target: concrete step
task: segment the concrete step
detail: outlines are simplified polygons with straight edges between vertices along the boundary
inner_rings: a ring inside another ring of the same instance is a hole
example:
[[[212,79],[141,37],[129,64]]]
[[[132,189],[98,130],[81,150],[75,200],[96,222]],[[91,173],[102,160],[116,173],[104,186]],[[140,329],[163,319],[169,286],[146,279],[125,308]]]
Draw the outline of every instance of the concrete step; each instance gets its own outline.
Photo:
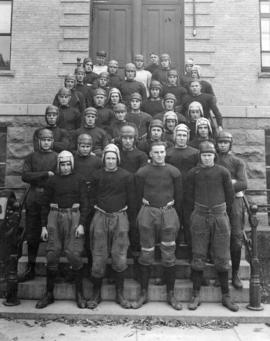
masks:
[[[103,301],[95,310],[85,309],[79,309],[73,300],[58,300],[54,303],[43,309],[35,309],[36,300],[21,300],[21,304],[13,307],[7,307],[0,303],[0,312],[1,318],[13,319],[30,319],[35,321],[56,320],[62,319],[66,321],[76,321],[85,327],[90,325],[93,328],[91,321],[119,321],[123,324],[123,320],[129,322],[147,319],[151,321],[156,320],[176,321],[191,323],[199,322],[198,323],[214,321],[232,321],[236,323],[269,323],[270,315],[270,305],[263,305],[264,310],[260,311],[254,311],[246,309],[246,304],[240,304],[240,308],[237,313],[229,311],[219,303],[202,303],[200,307],[195,311],[191,311],[187,309],[187,304],[183,303],[183,310],[177,311],[164,302],[150,302],[146,304],[139,309],[124,309],[114,302]],[[183,338],[181,333],[183,326],[179,330],[179,340]],[[154,340],[150,335],[143,339]],[[261,339],[262,335],[258,333],[258,339]],[[201,333],[206,332],[202,328]],[[190,341],[193,337],[187,337]],[[205,339],[203,333],[202,340]],[[126,339],[130,339],[127,334]],[[94,329],[95,334],[97,329]]]
[[[181,279],[186,279],[190,278],[190,274],[191,270],[189,261],[185,259],[176,259],[176,278]],[[37,257],[36,270],[36,274],[39,276],[46,276],[46,264],[47,262],[46,257]],[[241,260],[240,268],[239,273],[240,278],[245,279],[250,279],[250,267],[249,263],[245,260]],[[156,261],[152,267],[151,273],[151,277],[156,278],[162,277],[163,269],[160,261]],[[128,259],[127,278],[136,278],[136,267],[133,259]],[[216,272],[213,264],[208,263],[206,267],[204,274],[205,278],[211,279],[216,278]],[[59,272],[63,275],[69,271],[69,265],[66,257],[60,257]],[[19,261],[18,266],[18,274],[22,273],[27,269],[28,256],[22,256]],[[87,264],[87,258],[83,258],[84,263],[85,275],[89,272],[89,268]],[[111,258],[108,262],[108,267],[106,276],[110,276],[111,271],[110,270]],[[231,270],[229,275],[231,279]]]
[[[46,290],[46,277],[36,277],[35,280],[22,283],[19,283],[18,290],[18,297],[24,299],[40,299]],[[62,300],[74,300],[75,294],[74,284],[64,282],[60,283],[56,283],[54,291],[55,299]],[[188,280],[176,280],[175,287],[175,296],[181,301],[186,302],[191,299],[192,291],[192,283]],[[211,285],[207,286],[201,288],[201,297],[204,302],[220,302],[221,298],[221,293],[220,288],[214,287],[212,282]],[[149,301],[166,301],[166,285],[161,286],[155,285],[150,281],[148,292],[149,294]],[[137,281],[130,279],[126,279],[124,288],[126,297],[130,300],[137,300],[140,291],[140,287]],[[232,297],[235,301],[243,303],[249,301],[249,281],[243,281],[243,290],[236,290],[232,287],[230,288]],[[115,285],[110,283],[105,279],[102,286],[102,299],[105,301],[111,301],[115,299]],[[85,297],[87,298],[91,297],[92,289],[92,284],[88,279],[84,279],[84,285]]]

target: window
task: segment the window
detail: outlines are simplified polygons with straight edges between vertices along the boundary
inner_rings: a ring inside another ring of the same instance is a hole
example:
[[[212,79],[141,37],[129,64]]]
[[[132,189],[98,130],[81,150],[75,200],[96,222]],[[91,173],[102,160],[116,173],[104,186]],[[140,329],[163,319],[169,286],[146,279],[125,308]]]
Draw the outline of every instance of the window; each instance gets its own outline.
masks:
[[[12,1],[6,1],[0,0],[0,70],[9,70],[10,68],[10,60],[11,40],[11,23],[12,5]]]

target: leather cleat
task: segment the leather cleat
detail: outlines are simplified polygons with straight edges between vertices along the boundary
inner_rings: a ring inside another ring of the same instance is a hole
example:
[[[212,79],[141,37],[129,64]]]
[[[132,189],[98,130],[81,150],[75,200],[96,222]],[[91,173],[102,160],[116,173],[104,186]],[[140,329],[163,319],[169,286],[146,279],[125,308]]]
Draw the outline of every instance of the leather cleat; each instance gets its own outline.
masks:
[[[240,278],[239,277],[238,273],[236,272],[237,273],[233,273],[232,278],[232,285],[235,289],[239,290],[243,289],[243,285]]]
[[[188,305],[188,309],[191,310],[195,310],[199,307],[201,303],[199,294],[198,292],[194,292],[190,303]]]
[[[230,310],[234,312],[237,312],[239,310],[239,306],[231,300],[231,298],[229,294],[223,294],[222,297],[222,305],[229,309]]]
[[[29,266],[26,270],[26,271],[21,274],[18,275],[18,282],[22,282],[20,283],[27,281],[33,280],[35,277],[35,268],[31,266]]]
[[[38,309],[42,309],[53,303],[54,303],[54,298],[53,293],[49,292],[48,292],[37,302],[35,307]]]

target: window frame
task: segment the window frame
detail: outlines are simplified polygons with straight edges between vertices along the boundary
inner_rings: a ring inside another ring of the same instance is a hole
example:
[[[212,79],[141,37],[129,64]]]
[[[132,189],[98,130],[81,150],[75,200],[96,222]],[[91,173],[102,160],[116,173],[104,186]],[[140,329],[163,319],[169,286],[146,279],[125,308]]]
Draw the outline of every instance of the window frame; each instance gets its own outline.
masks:
[[[11,69],[11,50],[12,32],[12,26],[13,8],[13,0],[0,0],[0,5],[2,1],[3,2],[9,2],[11,6],[10,21],[9,33],[2,33],[0,30],[0,37],[10,37],[9,48],[9,55],[8,62],[9,64],[5,66],[1,66],[0,64],[0,71],[1,73],[5,71],[10,71]]]

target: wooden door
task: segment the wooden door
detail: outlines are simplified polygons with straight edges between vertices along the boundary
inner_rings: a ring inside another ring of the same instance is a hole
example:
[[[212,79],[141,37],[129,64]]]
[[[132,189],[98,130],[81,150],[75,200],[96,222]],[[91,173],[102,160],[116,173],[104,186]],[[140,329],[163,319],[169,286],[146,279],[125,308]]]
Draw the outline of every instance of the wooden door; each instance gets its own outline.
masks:
[[[183,71],[184,61],[184,0],[96,0],[92,2],[92,17],[90,51],[93,58],[99,49],[108,51],[108,59],[117,59],[121,66],[130,61],[135,53],[142,53],[148,61],[150,52],[155,52],[159,54],[167,51],[171,56],[173,63],[179,70]]]

